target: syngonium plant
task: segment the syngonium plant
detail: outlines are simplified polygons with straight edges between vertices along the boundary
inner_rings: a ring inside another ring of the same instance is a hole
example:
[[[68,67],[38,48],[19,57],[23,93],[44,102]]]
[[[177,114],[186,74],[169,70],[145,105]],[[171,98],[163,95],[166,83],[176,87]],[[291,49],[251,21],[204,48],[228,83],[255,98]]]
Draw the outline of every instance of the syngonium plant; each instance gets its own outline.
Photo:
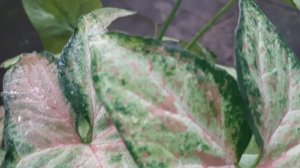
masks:
[[[151,168],[178,167],[192,168],[197,167],[300,167],[299,155],[300,120],[299,116],[300,96],[299,82],[300,68],[295,56],[278,34],[275,28],[252,0],[240,0],[240,20],[237,32],[236,49],[237,80],[212,62],[205,60],[205,56],[194,53],[169,43],[165,43],[157,40],[106,31],[106,27],[116,18],[134,14],[125,10],[110,8],[104,8],[81,17],[74,34],[58,58],[47,52],[27,54],[23,54],[18,61],[5,75],[3,96],[6,113],[5,124],[5,142],[7,154],[1,167],[106,167],[147,167]],[[259,150],[253,162],[245,151],[253,133]]]

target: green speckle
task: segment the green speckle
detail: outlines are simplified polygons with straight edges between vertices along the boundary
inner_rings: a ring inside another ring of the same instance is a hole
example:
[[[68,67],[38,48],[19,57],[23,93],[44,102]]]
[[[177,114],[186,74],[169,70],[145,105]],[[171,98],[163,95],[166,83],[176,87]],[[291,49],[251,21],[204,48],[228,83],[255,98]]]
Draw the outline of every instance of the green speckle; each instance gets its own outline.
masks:
[[[122,161],[123,154],[122,156],[122,154],[115,154],[117,155],[112,155],[110,159],[110,162],[113,163],[118,163]]]

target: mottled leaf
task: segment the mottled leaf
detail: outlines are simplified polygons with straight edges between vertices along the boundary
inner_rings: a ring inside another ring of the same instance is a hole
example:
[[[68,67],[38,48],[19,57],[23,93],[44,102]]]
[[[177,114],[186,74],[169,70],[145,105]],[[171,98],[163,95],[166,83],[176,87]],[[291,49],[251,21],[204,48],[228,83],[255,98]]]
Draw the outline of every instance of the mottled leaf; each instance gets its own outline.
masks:
[[[125,141],[126,145],[137,162],[142,167],[196,167],[215,166],[232,167],[238,160],[246,147],[251,135],[244,118],[244,103],[234,79],[224,71],[215,67],[209,63],[183,50],[162,44],[154,40],[113,33],[109,33],[104,35],[91,37],[89,41],[90,50],[93,55],[93,79],[97,94],[112,117],[114,122]]]
[[[239,27],[237,33],[237,60],[238,78],[243,95],[248,98],[254,132],[257,138],[257,141],[262,151],[261,155],[262,159],[258,167],[300,167],[300,162],[299,158],[300,154],[300,66],[294,54],[278,34],[277,30],[273,25],[252,0],[242,0],[240,4],[241,12]]]
[[[59,53],[64,45],[66,44],[73,33],[78,19],[81,15],[86,14],[96,9],[98,9],[102,6],[100,0],[38,0],[22,0],[23,5],[26,12],[33,25],[38,32],[44,45],[44,49],[55,53]]]
[[[59,61],[60,79],[61,85],[64,90],[66,97],[69,101],[74,109],[75,113],[75,118],[77,131],[84,142],[88,143],[91,141],[92,133],[93,113],[97,111],[99,108],[95,101],[95,93],[93,87],[91,75],[91,59],[90,50],[88,46],[88,41],[94,36],[102,34],[106,32],[106,27],[108,27],[112,21],[118,18],[123,17],[134,14],[134,12],[129,11],[121,9],[111,8],[103,8],[87,15],[79,19],[79,23],[74,36],[73,36],[68,44],[64,49],[62,53],[61,60]]]
[[[20,62],[7,72],[4,79],[4,88],[3,92],[5,107],[7,113],[6,118],[5,132],[7,153],[3,167],[45,167],[49,168],[64,167],[79,167],[83,168],[98,167],[111,167],[115,168],[124,167],[135,167],[135,164],[128,153],[123,142],[119,137],[115,127],[111,125],[104,112],[103,108],[93,111],[94,126],[94,130],[91,143],[86,143],[82,142],[75,128],[74,112],[72,106],[64,97],[58,81],[58,70],[53,57],[37,55],[34,53],[21,57]]]

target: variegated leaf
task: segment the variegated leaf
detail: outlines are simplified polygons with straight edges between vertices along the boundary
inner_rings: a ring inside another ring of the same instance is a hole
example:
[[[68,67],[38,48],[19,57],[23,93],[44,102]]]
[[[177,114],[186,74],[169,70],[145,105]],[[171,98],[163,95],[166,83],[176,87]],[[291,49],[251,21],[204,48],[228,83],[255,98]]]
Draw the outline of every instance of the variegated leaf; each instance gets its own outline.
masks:
[[[133,13],[127,11],[110,8],[106,8],[87,15],[80,20],[78,31],[65,49],[62,58],[59,62],[59,68],[58,70],[54,56],[46,54],[48,56],[41,56],[34,53],[21,57],[19,62],[5,74],[4,89],[4,100],[7,113],[5,130],[7,139],[6,142],[7,153],[3,167],[45,167],[49,168],[53,167],[111,167],[115,168],[124,167],[136,168],[136,165],[126,148],[115,127],[112,123],[101,104],[95,97],[94,90],[90,76],[90,64],[88,64],[90,58],[86,49],[81,40],[87,40],[89,35],[105,33],[105,29],[114,19]],[[92,31],[86,32],[85,28]]]
[[[224,71],[193,55],[180,49],[160,44],[154,40],[112,33],[91,37],[89,41],[90,50],[93,55],[93,79],[97,94],[111,115],[128,148],[140,167],[204,167],[208,166],[217,167],[232,167],[236,164],[247,145],[251,135],[244,118],[244,109],[245,105],[241,97],[235,80]]]
[[[6,73],[4,81],[4,97],[5,107],[7,112],[5,129],[7,154],[5,161],[2,166],[7,167],[45,167],[49,168],[60,167],[80,167],[84,168],[93,167],[134,167],[135,164],[117,133],[115,127],[110,124],[105,116],[103,108],[93,113],[95,127],[91,143],[87,144],[81,141],[79,136],[76,131],[73,110],[70,104],[64,99],[58,80],[58,71],[53,61],[34,53],[22,56],[20,62]]]
[[[104,8],[84,16],[80,19],[76,30],[75,34],[64,49],[59,63],[60,79],[61,85],[64,91],[65,96],[69,101],[74,110],[75,114],[75,118],[77,131],[84,142],[88,143],[91,141],[93,125],[93,114],[99,109],[99,105],[96,104],[95,96],[95,92],[93,88],[92,80],[91,75],[91,59],[90,50],[88,46],[88,43],[91,37],[105,33],[107,31],[106,27],[117,18],[123,17],[134,14],[134,12],[129,11],[121,9],[111,8]]]
[[[300,162],[299,158],[300,154],[300,66],[295,56],[282,39],[274,26],[257,6],[253,0],[241,0],[240,4],[241,12],[240,21],[237,36],[237,59],[238,77],[243,95],[247,98],[250,104],[250,109],[254,131],[256,135],[258,143],[262,150],[262,159],[258,167],[300,167]]]

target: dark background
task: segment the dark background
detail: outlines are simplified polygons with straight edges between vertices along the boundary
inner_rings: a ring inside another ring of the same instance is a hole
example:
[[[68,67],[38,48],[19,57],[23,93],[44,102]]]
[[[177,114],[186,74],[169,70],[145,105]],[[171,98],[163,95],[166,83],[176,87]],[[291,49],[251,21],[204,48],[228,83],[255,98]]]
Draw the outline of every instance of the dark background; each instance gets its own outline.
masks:
[[[22,7],[21,0],[0,0],[0,62],[24,52],[42,51],[43,49],[39,38],[28,19]],[[153,36],[156,25],[162,25],[175,3],[175,0],[103,0],[103,5],[106,6],[123,8],[139,12],[138,14],[127,18],[121,19],[111,25],[109,30],[119,30],[134,34],[149,36]],[[182,4],[174,20],[166,35],[187,41],[191,39],[195,34],[228,0],[183,0]],[[216,53],[218,62],[225,65],[234,66],[234,33],[238,18],[238,5],[236,4],[234,8],[229,11],[204,37],[201,41],[205,46]],[[290,46],[299,57],[300,55],[300,11],[291,8],[278,0],[257,0],[258,4],[270,19],[278,28]],[[0,69],[0,80],[2,81],[4,70]]]

